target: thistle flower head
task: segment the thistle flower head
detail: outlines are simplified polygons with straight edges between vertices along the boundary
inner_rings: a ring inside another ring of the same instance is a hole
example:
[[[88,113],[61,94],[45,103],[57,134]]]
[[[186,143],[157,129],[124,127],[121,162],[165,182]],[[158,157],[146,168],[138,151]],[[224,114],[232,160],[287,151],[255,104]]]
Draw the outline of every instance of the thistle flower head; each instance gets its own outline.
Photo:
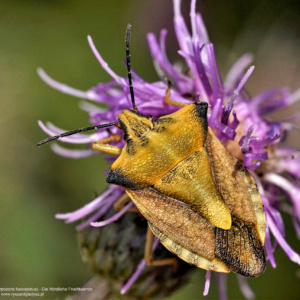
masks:
[[[149,83],[132,70],[136,105],[143,115],[152,115],[154,119],[178,110],[178,106],[166,104],[164,100],[167,88],[166,78],[172,82],[170,98],[179,103],[188,104],[195,100],[200,99],[209,103],[208,124],[232,156],[243,162],[255,180],[264,204],[267,222],[265,248],[268,260],[274,269],[276,265],[274,251],[279,245],[291,260],[300,265],[300,257],[288,244],[285,238],[285,229],[281,214],[283,210],[290,213],[298,237],[300,237],[300,187],[299,183],[300,173],[300,156],[297,150],[283,147],[281,142],[288,131],[292,129],[291,120],[273,121],[266,116],[269,113],[292,105],[300,99],[300,90],[290,93],[288,88],[273,88],[252,97],[245,91],[245,85],[254,70],[254,66],[249,67],[254,57],[250,54],[245,54],[232,66],[223,80],[219,71],[214,51],[214,46],[210,42],[200,14],[195,12],[196,0],[191,1],[190,17],[192,32],[190,33],[180,10],[180,0],[174,0],[174,25],[179,47],[178,53],[189,69],[187,74],[181,72],[167,59],[165,42],[167,31],[162,30],[158,39],[152,32],[147,37],[155,68],[161,81]],[[97,50],[91,38],[87,37],[89,44],[102,68],[110,74],[112,80],[106,83],[101,83],[86,92],[80,91],[57,82],[51,78],[42,70],[38,71],[42,79],[51,86],[65,93],[91,101],[81,103],[81,108],[88,112],[91,124],[98,125],[116,121],[119,114],[125,109],[131,107],[129,86],[127,79],[119,76],[109,67]],[[108,217],[107,212],[111,209],[113,202],[125,192],[119,186],[110,186],[107,191],[85,206],[74,212],[56,215],[58,219],[63,219],[70,223],[84,218],[83,222],[76,227],[80,231],[89,227],[91,223],[96,226],[104,226],[119,219],[132,204],[131,202],[115,215]],[[82,134],[62,138],[61,142],[87,145],[87,150],[69,150],[57,144],[52,145],[53,152],[68,158],[83,158],[97,153],[89,147],[91,143],[109,136],[108,131],[98,131],[90,135]],[[214,274],[220,289],[221,298],[226,299],[226,274]],[[49,135],[56,135],[65,131],[50,124],[45,125],[40,121],[41,128]],[[246,298],[252,298],[252,293],[244,278],[239,278],[240,286]],[[125,293],[137,278],[135,273],[131,279],[129,271],[127,284],[120,290]],[[204,295],[208,293],[211,272],[207,271]],[[110,132],[122,135],[120,129],[113,127]],[[106,103],[107,109],[100,108],[96,103]],[[113,144],[120,147],[124,147],[124,140]],[[109,162],[113,162],[115,157],[105,156]]]
[[[122,293],[124,299],[160,299],[169,295],[187,282],[189,274],[193,271],[193,267],[183,261],[179,263],[179,271],[175,274],[172,267],[145,267],[145,261],[143,260],[144,250],[141,246],[145,243],[147,227],[147,221],[139,214],[132,212],[126,214],[121,218],[108,226],[96,227],[89,226],[83,230],[78,232],[78,239],[81,256],[83,261],[93,273],[93,277],[87,284],[92,284],[95,288],[102,281],[103,290],[99,292],[86,293],[84,298],[89,297],[105,300],[112,296],[120,297]],[[154,255],[159,259],[164,259],[173,255],[168,251],[156,240],[154,244]],[[111,207],[102,218],[107,219],[114,216],[115,210]],[[127,279],[132,276],[130,283]]]

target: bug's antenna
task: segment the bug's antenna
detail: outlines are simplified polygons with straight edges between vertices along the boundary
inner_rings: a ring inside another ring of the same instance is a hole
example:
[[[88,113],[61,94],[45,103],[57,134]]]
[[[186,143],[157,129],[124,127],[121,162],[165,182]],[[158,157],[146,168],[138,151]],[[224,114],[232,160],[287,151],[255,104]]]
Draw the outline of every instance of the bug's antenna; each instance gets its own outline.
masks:
[[[132,28],[131,24],[128,24],[126,32],[125,42],[126,44],[126,62],[128,74],[128,78],[130,90],[131,100],[133,108],[133,110],[137,112],[138,111],[136,106],[135,104],[134,93],[132,83],[131,65],[130,60],[130,51],[129,46],[130,42],[131,26]]]
[[[104,128],[112,126],[116,126],[119,124],[116,122],[112,123],[111,123],[99,125],[88,127],[78,129],[66,132],[59,135],[53,136],[43,140],[36,145],[39,146],[40,146],[62,137],[64,137],[76,134],[82,132]]]

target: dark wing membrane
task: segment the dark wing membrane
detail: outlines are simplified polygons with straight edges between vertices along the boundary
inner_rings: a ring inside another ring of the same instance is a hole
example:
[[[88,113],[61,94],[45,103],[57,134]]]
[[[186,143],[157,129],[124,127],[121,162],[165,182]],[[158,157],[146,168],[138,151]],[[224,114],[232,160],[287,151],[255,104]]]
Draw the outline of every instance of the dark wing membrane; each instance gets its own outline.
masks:
[[[265,255],[263,247],[260,242],[257,232],[254,225],[243,221],[233,216],[232,217],[232,227],[228,230],[223,230],[219,228],[215,228],[216,238],[216,256],[220,258],[228,267],[232,271],[247,277],[255,277],[264,272],[266,265]]]
[[[159,239],[162,244],[171,252],[175,254],[182,259],[190,264],[206,270],[209,270],[217,272],[225,273],[229,273],[230,269],[226,265],[226,264],[216,257],[210,260],[183,247],[179,244],[172,240],[152,225],[152,224],[148,223],[150,228],[155,236]]]

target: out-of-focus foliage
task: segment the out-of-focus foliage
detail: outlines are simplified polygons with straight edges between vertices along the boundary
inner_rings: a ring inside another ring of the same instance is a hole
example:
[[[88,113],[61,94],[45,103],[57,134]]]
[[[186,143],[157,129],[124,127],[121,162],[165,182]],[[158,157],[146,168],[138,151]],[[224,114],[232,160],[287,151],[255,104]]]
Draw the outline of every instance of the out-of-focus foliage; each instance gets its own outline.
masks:
[[[50,121],[65,129],[72,129],[89,125],[86,115],[77,108],[79,100],[53,90],[44,84],[36,74],[36,67],[42,67],[54,78],[67,84],[85,90],[101,81],[109,80],[109,76],[101,69],[89,48],[86,39],[87,34],[91,35],[103,57],[118,74],[125,75],[126,71],[122,61],[125,57],[124,34],[127,23],[132,23],[132,65],[148,82],[156,79],[145,36],[150,30],[156,33],[163,27],[169,28],[168,45],[172,46],[167,50],[172,61],[179,59],[172,26],[173,11],[171,0],[128,1],[68,0],[63,1],[31,0],[0,0],[0,83],[1,111],[0,150],[1,155],[0,182],[1,203],[0,222],[1,229],[0,272],[0,287],[80,287],[89,277],[88,271],[81,261],[77,246],[74,225],[66,225],[54,219],[54,213],[72,211],[93,199],[95,193],[101,193],[106,187],[103,171],[108,167],[100,155],[81,160],[68,160],[53,154],[47,146],[38,149],[35,143],[46,137],[37,125],[37,120]],[[197,10],[201,11],[216,51],[221,71],[225,71],[237,57],[247,51],[252,51],[256,56],[256,69],[246,88],[253,94],[272,86],[289,86],[294,89],[300,86],[300,23],[299,19],[300,5],[295,1],[228,1],[198,1]],[[276,253],[278,267],[275,271],[268,266],[266,273],[250,282],[259,299],[298,299],[300,295],[300,278],[295,275],[298,269],[279,249]],[[202,297],[205,272],[197,270],[188,285],[171,299],[198,299]],[[287,221],[287,240],[296,251],[300,253],[300,242],[296,238],[290,221]],[[229,276],[229,299],[242,298],[237,286],[235,276]],[[296,133],[286,142],[299,149],[299,137]],[[216,287],[213,282],[207,299],[217,299]],[[62,297],[63,293],[47,292],[46,299]],[[185,1],[183,11],[188,14],[190,1]],[[284,113],[277,118],[283,118],[288,112]]]

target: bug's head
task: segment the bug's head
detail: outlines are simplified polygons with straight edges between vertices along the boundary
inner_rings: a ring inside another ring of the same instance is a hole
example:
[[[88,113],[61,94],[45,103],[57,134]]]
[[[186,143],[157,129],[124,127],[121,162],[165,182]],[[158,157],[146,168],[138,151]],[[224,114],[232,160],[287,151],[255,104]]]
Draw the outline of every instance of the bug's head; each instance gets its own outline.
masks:
[[[149,115],[146,116],[137,112],[137,111],[126,109],[118,116],[119,123],[124,133],[124,140],[127,141],[131,139],[133,139],[137,137],[140,137],[153,128],[153,122],[152,124],[153,117]]]

